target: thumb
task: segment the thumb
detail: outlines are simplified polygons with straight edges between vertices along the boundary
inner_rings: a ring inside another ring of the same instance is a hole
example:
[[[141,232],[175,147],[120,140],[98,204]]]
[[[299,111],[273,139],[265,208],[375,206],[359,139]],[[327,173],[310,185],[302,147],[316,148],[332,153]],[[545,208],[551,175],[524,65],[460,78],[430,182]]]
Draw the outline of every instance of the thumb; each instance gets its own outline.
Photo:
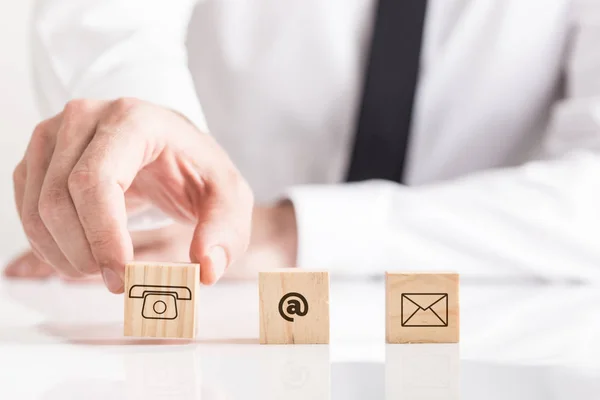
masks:
[[[37,257],[36,257],[32,251],[28,251],[17,257],[7,264],[3,272],[6,277],[15,278],[38,279],[44,279],[55,275],[54,269],[48,264],[42,261]]]
[[[200,264],[200,282],[209,286],[219,280],[226,270],[236,259],[240,258],[247,249],[250,238],[253,204],[253,194],[243,180],[240,186],[214,195],[209,199],[203,199],[201,207],[197,208],[199,210],[198,217],[190,248],[190,260]]]

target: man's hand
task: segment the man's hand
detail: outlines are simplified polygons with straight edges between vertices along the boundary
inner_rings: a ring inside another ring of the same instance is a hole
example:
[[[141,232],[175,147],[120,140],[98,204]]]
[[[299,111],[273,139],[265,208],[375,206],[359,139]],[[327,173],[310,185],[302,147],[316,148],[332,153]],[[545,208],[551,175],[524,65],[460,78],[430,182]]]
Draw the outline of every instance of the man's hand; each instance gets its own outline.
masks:
[[[195,229],[193,225],[176,223],[154,230],[131,232],[134,249],[134,259],[140,261],[186,261],[189,257],[189,242]],[[92,275],[85,277],[71,278],[57,272],[51,265],[40,259],[30,250],[16,257],[5,266],[4,275],[10,278],[29,279],[46,279],[57,275],[66,281],[78,283],[85,282],[96,282],[100,279],[99,275]]]
[[[294,267],[296,255],[297,240],[295,216],[292,203],[284,202],[272,207],[255,207],[252,220],[252,233],[249,247],[245,255],[232,265],[225,276],[235,279],[246,279],[255,277],[260,270],[278,268]],[[188,242],[194,230],[194,226],[176,223],[170,226],[156,230],[135,232],[131,234],[134,246],[135,259],[152,261],[161,260],[185,260],[189,251]],[[26,252],[9,263],[3,272],[7,277],[30,279],[44,279],[55,275],[56,271],[48,264],[38,258],[31,252]]]
[[[123,291],[122,275],[125,263],[133,259],[134,249],[127,225],[127,210],[155,205],[178,221],[194,224],[194,228],[188,253],[191,260],[201,264],[201,281],[206,284],[214,283],[231,263],[243,254],[249,242],[253,199],[250,188],[225,153],[211,136],[198,130],[182,116],[167,109],[134,99],[121,99],[114,101],[74,100],[67,104],[63,112],[39,124],[33,134],[24,158],[14,171],[16,205],[26,234],[37,257],[68,277],[80,277],[101,272],[110,291],[118,293]]]

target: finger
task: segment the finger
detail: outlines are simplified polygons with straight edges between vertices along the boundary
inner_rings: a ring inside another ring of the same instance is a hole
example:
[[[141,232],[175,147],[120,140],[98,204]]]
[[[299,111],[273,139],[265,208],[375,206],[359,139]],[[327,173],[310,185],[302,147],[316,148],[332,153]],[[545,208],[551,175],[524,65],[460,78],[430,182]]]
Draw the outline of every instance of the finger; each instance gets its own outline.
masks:
[[[123,276],[125,263],[133,258],[133,248],[131,238],[127,229],[127,216],[124,194],[140,169],[155,157],[154,151],[149,150],[150,146],[146,131],[139,129],[134,121],[149,117],[140,116],[131,111],[129,101],[117,101],[107,109],[97,128],[94,136],[72,171],[69,180],[69,190],[94,258],[101,271],[108,289],[114,293],[121,293],[123,289]]]
[[[180,131],[190,130],[189,124],[182,118],[173,118],[172,113],[149,106],[139,105],[134,101],[126,99],[113,103],[105,113],[92,140],[72,172],[70,179],[70,192],[95,258],[111,291],[119,294],[123,289],[122,279],[125,262],[133,258],[133,250],[127,226],[124,192],[129,188],[139,171],[153,164],[156,176],[167,174],[172,180],[166,184],[163,199],[158,201],[157,205],[172,215],[185,219],[191,216],[193,220],[205,222],[197,231],[189,256],[205,263],[208,273],[203,281],[213,283],[223,269],[246,248],[249,237],[251,209],[251,192],[227,162],[227,158],[212,141],[194,137],[190,144],[190,135],[176,135]],[[219,178],[211,180],[211,176],[217,177],[216,171],[222,171]],[[143,124],[151,116],[153,124]],[[206,219],[217,218],[217,223]],[[172,136],[165,136],[165,132],[170,132]]]
[[[75,277],[80,275],[66,258],[52,237],[45,225],[40,215],[39,208],[40,195],[43,182],[54,151],[55,143],[54,135],[60,124],[60,117],[55,117],[39,124],[33,132],[26,154],[26,180],[23,195],[23,203],[21,212],[23,228],[32,246],[42,257],[46,261],[56,268],[59,272],[69,276]]]
[[[212,184],[213,189],[208,191],[213,196],[203,200],[203,204],[198,204],[199,216],[190,248],[190,259],[201,264],[201,282],[208,285],[213,284],[222,277],[228,267],[246,251],[250,239],[253,198],[251,190],[240,176],[231,180],[231,176],[227,179],[219,179],[218,183]],[[238,176],[234,172],[232,176]]]
[[[102,277],[98,274],[94,274],[90,275],[86,275],[81,277],[76,278],[66,277],[61,277],[64,282],[75,284],[80,284],[97,283],[101,283],[103,282]]]
[[[26,163],[24,158],[16,167],[13,173],[13,183],[15,204],[20,221],[23,223],[22,214],[23,203],[25,187],[27,176],[27,168]],[[40,261],[43,260],[43,256],[41,254],[37,249],[29,238],[28,239],[33,253]]]
[[[40,279],[44,279],[55,275],[55,272],[52,266],[42,261],[31,252],[26,252],[13,260],[4,268],[4,276],[12,278]]]
[[[21,213],[23,202],[26,178],[27,178],[27,169],[26,165],[25,160],[22,160],[16,167],[13,173],[13,184],[15,205],[20,219],[21,219]]]
[[[47,170],[41,190],[39,204],[40,215],[44,223],[57,245],[71,265],[83,274],[92,274],[100,271],[92,254],[91,249],[69,192],[68,181],[71,172],[93,137],[102,103],[88,100],[75,100],[68,103],[63,113],[62,123],[57,132],[54,153]]]
[[[9,278],[28,279],[46,279],[57,275],[56,270],[49,264],[42,261],[30,251],[29,251],[16,258],[6,266],[3,272],[4,276]],[[62,277],[63,280],[70,283],[95,283],[101,280],[98,275],[93,275],[80,278],[76,278]]]

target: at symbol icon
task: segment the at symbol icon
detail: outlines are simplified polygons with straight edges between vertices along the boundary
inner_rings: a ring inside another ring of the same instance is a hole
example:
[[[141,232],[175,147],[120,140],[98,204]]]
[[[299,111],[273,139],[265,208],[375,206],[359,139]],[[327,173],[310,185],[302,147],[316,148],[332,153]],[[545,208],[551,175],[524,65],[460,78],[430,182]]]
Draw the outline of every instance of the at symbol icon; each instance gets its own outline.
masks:
[[[308,311],[308,304],[306,298],[302,295],[296,292],[290,292],[283,296],[280,301],[278,306],[279,312],[282,318],[292,323],[295,319],[290,316],[292,315],[305,316]],[[284,310],[284,304],[287,299],[287,306]]]

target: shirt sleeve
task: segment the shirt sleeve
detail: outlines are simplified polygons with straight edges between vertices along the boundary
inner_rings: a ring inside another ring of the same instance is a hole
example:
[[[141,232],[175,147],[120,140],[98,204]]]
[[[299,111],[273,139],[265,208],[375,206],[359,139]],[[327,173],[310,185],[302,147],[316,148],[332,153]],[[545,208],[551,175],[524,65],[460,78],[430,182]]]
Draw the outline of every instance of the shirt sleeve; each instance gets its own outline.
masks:
[[[205,132],[209,130],[195,91],[193,80],[187,64],[187,50],[185,44],[187,29],[196,0],[39,0],[34,11],[32,37],[32,56],[35,87],[39,108],[45,118],[61,112],[65,104],[73,98],[87,98],[109,100],[125,97],[133,97],[166,107],[183,115],[199,129]],[[128,225],[130,230],[152,230],[170,224],[174,221],[155,207],[129,216]]]
[[[43,0],[37,2],[33,17],[32,48],[33,69],[36,92],[40,108],[45,117],[61,112],[66,102],[73,98],[115,99],[121,97],[134,97],[167,107],[184,115],[201,130],[208,131],[187,64],[187,55],[185,43],[187,28],[196,0]]]
[[[600,40],[600,11],[597,2],[582,2],[573,34],[566,70],[567,84],[565,99],[554,106],[552,120],[538,155],[529,162],[517,167],[477,172],[454,180],[414,187],[408,187],[385,181],[368,181],[363,183],[331,185],[312,185],[293,187],[286,193],[295,205],[299,233],[298,266],[361,274],[379,274],[386,270],[454,270],[473,278],[489,278],[600,281],[600,98],[600,55],[597,44]]]

